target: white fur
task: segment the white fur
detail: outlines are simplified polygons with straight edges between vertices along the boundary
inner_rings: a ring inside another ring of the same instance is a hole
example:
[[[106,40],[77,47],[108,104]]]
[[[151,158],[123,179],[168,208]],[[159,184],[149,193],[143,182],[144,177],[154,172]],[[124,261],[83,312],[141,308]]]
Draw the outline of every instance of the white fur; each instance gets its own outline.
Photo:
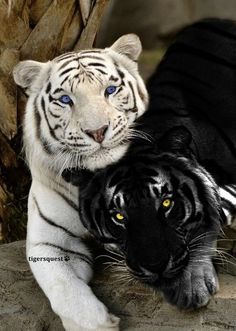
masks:
[[[79,219],[78,213],[73,206],[78,206],[78,188],[67,183],[61,176],[64,169],[74,167],[84,167],[94,170],[105,166],[121,158],[127,150],[128,140],[131,136],[129,126],[146,110],[148,99],[144,84],[138,73],[137,64],[132,60],[137,58],[141,50],[141,45],[139,40],[134,34],[120,39],[113,49],[109,48],[93,54],[102,58],[101,63],[105,63],[108,75],[104,75],[90,67],[95,79],[91,82],[84,70],[92,62],[100,62],[86,57],[86,51],[69,54],[67,58],[59,57],[46,63],[31,61],[20,62],[14,71],[15,82],[27,89],[29,95],[24,122],[24,140],[26,155],[32,175],[32,184],[29,195],[28,206],[27,255],[34,276],[50,301],[52,308],[60,317],[66,330],[94,330],[98,331],[119,330],[119,319],[110,314],[105,306],[96,298],[88,284],[92,276],[92,267],[77,254],[82,254],[89,258],[90,254],[82,239],[86,232]],[[114,60],[125,75],[123,91],[117,96],[104,97],[104,91],[107,86],[117,83],[107,80],[110,75],[117,76],[117,69],[114,65]],[[46,90],[50,81],[52,94],[55,89],[63,87],[64,91],[60,92],[56,98],[63,94],[69,95],[73,102],[73,106],[65,105],[61,107],[49,101],[49,97]],[[104,141],[100,144],[84,133],[88,130],[96,130],[104,125],[108,125]],[[122,111],[121,107],[122,101],[127,100],[127,107],[132,108],[133,101],[128,82],[131,82],[136,98],[136,113]],[[33,262],[32,258],[49,257],[64,258],[65,254],[71,257],[69,261],[54,261],[49,263],[44,261]],[[74,67],[69,77],[62,87],[63,77],[59,75],[63,70]],[[80,69],[76,68],[78,56],[82,56]],[[73,77],[79,72],[80,82],[69,78]],[[49,129],[48,123],[52,128],[59,127],[53,131],[54,139]],[[45,104],[45,110],[42,105],[42,98]],[[70,58],[70,64],[65,64]],[[64,68],[59,69],[64,63]]]

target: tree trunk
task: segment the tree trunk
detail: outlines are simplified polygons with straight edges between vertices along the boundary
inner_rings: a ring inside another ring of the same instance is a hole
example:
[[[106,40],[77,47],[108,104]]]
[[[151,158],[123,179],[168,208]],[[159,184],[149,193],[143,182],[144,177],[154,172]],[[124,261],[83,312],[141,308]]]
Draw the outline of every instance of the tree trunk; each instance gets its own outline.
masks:
[[[7,242],[24,238],[25,234],[27,214],[27,197],[30,184],[30,175],[23,159],[22,146],[22,120],[24,113],[26,98],[22,92],[15,86],[12,76],[12,70],[19,60],[29,59],[41,61],[47,61],[65,52],[92,47],[94,42],[105,7],[109,0],[0,0],[0,20],[1,24],[0,31],[0,242]]]

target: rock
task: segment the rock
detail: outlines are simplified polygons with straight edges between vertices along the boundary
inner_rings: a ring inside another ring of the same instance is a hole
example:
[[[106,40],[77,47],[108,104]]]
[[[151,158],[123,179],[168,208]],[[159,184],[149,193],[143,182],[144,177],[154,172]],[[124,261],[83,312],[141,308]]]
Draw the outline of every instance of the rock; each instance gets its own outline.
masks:
[[[20,241],[9,244],[1,245],[0,260],[0,331],[8,331],[12,330],[17,331],[32,331],[53,330],[62,331],[63,328],[59,318],[53,313],[47,300],[34,279],[25,257],[25,241]]]
[[[188,312],[180,311],[166,302],[159,293],[155,293],[149,288],[137,282],[129,282],[123,283],[117,276],[115,280],[109,271],[104,272],[99,271],[92,285],[95,292],[102,301],[107,304],[110,310],[121,318],[121,330],[144,331],[151,331],[155,330],[168,331],[211,331],[236,330],[235,308],[236,302],[236,294],[235,277],[224,274],[220,274],[220,280],[221,288],[219,292],[210,302],[208,306],[197,311]],[[25,241],[20,241],[9,244],[1,245],[0,257],[0,331],[7,331],[11,330],[22,331],[40,331],[44,330],[55,331],[63,331],[62,325],[58,317],[52,312],[49,302],[37,284],[32,275],[25,257]]]

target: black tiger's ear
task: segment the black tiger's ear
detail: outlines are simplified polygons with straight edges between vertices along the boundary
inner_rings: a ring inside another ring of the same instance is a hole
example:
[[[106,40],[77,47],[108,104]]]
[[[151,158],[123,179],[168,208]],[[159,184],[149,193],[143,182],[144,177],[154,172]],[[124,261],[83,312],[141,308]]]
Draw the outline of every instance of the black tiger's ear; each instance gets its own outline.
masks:
[[[86,169],[79,169],[73,168],[71,169],[65,169],[62,174],[63,179],[75,186],[79,186],[82,188],[86,186],[90,181],[94,175],[94,173]]]
[[[168,152],[171,152],[184,155],[189,153],[191,150],[192,135],[188,129],[186,127],[182,126],[176,126],[171,129],[164,134],[158,141],[157,145],[158,149]]]

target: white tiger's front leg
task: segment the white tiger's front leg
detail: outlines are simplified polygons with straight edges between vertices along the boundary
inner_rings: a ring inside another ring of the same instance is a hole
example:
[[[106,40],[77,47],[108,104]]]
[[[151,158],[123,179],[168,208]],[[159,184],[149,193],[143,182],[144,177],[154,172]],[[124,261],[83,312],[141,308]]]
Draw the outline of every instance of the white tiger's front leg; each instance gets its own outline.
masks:
[[[59,191],[52,190],[38,182],[33,181],[29,198],[28,212],[27,255],[31,269],[40,286],[48,298],[55,313],[59,315],[66,330],[70,331],[81,330],[118,330],[119,319],[108,313],[107,309],[104,304],[97,299],[88,285],[92,275],[92,259],[86,247],[83,243],[81,237],[84,233],[84,229],[78,218],[78,213],[76,209],[76,201],[73,197],[73,193],[70,198],[66,197]]]

